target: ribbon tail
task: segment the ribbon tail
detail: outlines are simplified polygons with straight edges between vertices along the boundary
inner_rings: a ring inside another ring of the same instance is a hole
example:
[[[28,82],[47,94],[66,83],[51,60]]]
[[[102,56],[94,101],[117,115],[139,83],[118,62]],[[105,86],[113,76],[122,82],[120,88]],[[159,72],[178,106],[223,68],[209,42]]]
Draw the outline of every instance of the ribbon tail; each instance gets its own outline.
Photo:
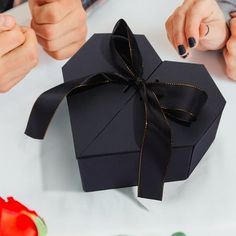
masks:
[[[45,135],[49,125],[58,107],[62,101],[66,96],[103,85],[110,83],[115,83],[124,84],[125,82],[123,78],[117,75],[110,73],[102,73],[98,74],[85,77],[85,78],[73,80],[59,85],[45,92],[41,95],[39,97],[36,101],[32,109],[28,122],[25,132],[25,134],[33,138],[38,139],[43,139]]]
[[[164,184],[164,182],[168,164],[171,156],[171,131],[166,118],[162,110],[157,97],[151,90],[147,90],[146,95],[142,96],[144,100],[145,114],[145,128],[144,132],[143,141],[140,154],[140,159],[138,189],[138,197],[145,198],[158,200],[162,200]]]

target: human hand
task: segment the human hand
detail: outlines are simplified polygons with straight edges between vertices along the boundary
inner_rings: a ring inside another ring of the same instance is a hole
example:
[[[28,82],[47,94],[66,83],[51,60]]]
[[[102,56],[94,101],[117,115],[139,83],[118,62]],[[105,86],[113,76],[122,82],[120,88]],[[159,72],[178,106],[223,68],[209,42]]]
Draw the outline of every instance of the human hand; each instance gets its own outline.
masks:
[[[25,27],[21,27],[17,25],[13,17],[6,15],[0,14],[0,69],[0,93],[6,92],[9,90],[21,80],[25,77],[25,76],[31,69],[37,65],[38,61],[37,44],[37,40],[35,34],[33,30]]]
[[[230,79],[236,80],[236,12],[234,13],[232,13],[231,16],[233,17],[230,22],[230,27],[231,35],[229,39],[226,44],[226,46],[224,50],[224,57],[226,65],[226,72]]]
[[[35,30],[37,37],[38,41],[42,46],[46,52],[54,58],[60,60],[68,58],[78,51],[85,41],[87,32],[86,17],[86,13],[84,9],[80,0],[29,0],[29,4],[32,14],[32,20],[31,27]]]
[[[173,14],[169,17],[166,23],[167,36],[169,40],[180,55],[184,58],[188,56],[191,48],[195,48],[201,50],[216,50],[220,49],[224,47],[229,36],[229,31],[223,13],[215,0],[184,0],[183,4],[175,10]]]

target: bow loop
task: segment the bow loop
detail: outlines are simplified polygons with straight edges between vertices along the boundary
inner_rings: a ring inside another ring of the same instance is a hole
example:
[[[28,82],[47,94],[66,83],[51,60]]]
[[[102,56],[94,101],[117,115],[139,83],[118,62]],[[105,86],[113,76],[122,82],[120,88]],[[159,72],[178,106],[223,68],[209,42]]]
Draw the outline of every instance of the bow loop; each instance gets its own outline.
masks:
[[[142,57],[136,40],[133,33],[132,32],[126,22],[122,19],[117,22],[117,23],[113,31],[110,42],[113,55],[114,64],[121,69],[123,73],[127,74],[132,78],[141,77],[143,73],[143,66]]]
[[[197,119],[197,117],[208,98],[206,92],[192,85],[188,84],[169,83],[157,82],[151,82],[147,84],[148,88],[152,90],[157,96],[160,101],[160,105],[167,116],[181,123],[190,124]]]

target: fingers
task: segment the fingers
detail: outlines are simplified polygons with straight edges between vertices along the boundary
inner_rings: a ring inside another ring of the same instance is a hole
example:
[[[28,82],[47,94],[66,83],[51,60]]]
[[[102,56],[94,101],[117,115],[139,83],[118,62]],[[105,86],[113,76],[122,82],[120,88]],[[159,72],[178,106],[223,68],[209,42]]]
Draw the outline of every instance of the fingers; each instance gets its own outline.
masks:
[[[37,36],[38,41],[46,51],[50,52],[54,52],[59,51],[64,48],[73,43],[76,43],[77,41],[81,42],[81,45],[83,45],[85,41],[85,38],[80,36],[87,34],[86,33],[86,27],[84,27],[83,31],[79,28],[75,28],[74,30],[69,32],[63,36],[55,39],[56,40],[46,40],[43,38],[39,36]]]
[[[33,11],[33,18],[31,24],[37,35],[38,40],[47,53],[56,59],[64,59],[71,56],[84,44],[87,34],[86,13],[82,6],[81,1],[75,0],[69,0],[47,1],[43,6],[41,1],[36,3],[30,0],[31,8],[32,13]]]
[[[173,17],[172,30],[172,37],[174,42],[174,46],[178,51],[179,55],[185,58],[187,54],[187,44],[184,32],[185,22],[185,11],[183,8],[179,8],[176,12]]]
[[[185,0],[182,6],[176,9],[172,16],[168,20],[166,24],[167,35],[169,39],[173,45],[180,55],[184,58],[188,56],[191,49],[195,48],[203,50],[214,50],[218,49],[223,48],[228,38],[229,34],[227,26],[222,12],[216,2],[211,0]]]
[[[200,31],[201,24],[205,18],[209,17],[211,13],[211,9],[209,9],[210,5],[208,1],[196,1],[188,10],[186,14],[186,19],[184,32],[185,32],[186,39],[188,40],[188,44],[190,48],[192,48],[196,46],[198,46],[200,37],[199,31]]]
[[[233,18],[230,23],[231,36],[229,40],[228,40],[226,44],[226,48],[224,50],[224,57],[226,65],[226,72],[230,79],[236,80],[236,18],[234,18]],[[236,13],[235,16],[236,17]]]
[[[1,83],[0,86],[0,93],[5,93],[9,91],[11,89],[22,80],[25,76],[24,74],[23,76],[22,76],[15,78],[14,78],[8,82],[4,84]]]
[[[0,92],[5,92],[12,88],[12,87],[25,77],[26,74],[34,67],[35,67],[38,62],[37,41],[34,31],[32,29],[24,28],[23,27],[22,32],[25,38],[24,43],[18,47],[6,54],[2,57],[0,59],[0,67],[2,68],[0,72]]]
[[[81,13],[77,11],[73,12],[64,18],[66,19],[62,21],[54,24],[37,24],[33,19],[31,25],[34,30],[35,30],[36,34],[45,39],[46,40],[54,40],[62,36],[63,36],[76,28],[84,28],[86,25],[86,14],[82,12],[82,13]]]
[[[235,13],[235,17],[231,19],[230,23],[230,27],[231,35],[235,36],[236,38],[236,15]]]
[[[68,0],[67,1],[63,0],[59,0],[55,1],[56,0],[48,0],[46,1],[37,1],[42,4],[39,5],[35,3],[32,7],[32,13],[33,19],[36,24],[52,24],[57,23],[61,21],[75,9],[79,2],[81,5],[81,1],[72,0],[68,5]]]
[[[12,16],[0,14],[0,33],[4,31],[10,30],[14,27],[15,27],[16,22],[15,21],[15,20]]]
[[[184,32],[183,34],[183,30],[185,22],[185,13],[179,8],[177,8],[174,14],[170,16],[166,22],[165,26],[166,28],[167,36],[170,42],[174,47],[181,57],[185,58],[187,54],[186,47],[187,47]]]
[[[224,48],[224,56],[226,67],[226,73],[230,79],[231,78],[232,80],[236,80],[236,56],[231,55],[226,48],[225,50]]]
[[[68,4],[68,2],[65,6],[65,2],[55,1],[39,6],[37,5],[34,6],[32,14],[34,19],[35,23],[40,24],[52,24],[57,23],[63,20],[69,13],[73,11],[74,4]]]
[[[189,48],[197,48],[203,50],[216,50],[222,48],[225,44],[228,37],[228,31],[226,23],[222,12],[216,2],[211,0],[206,0],[204,1],[195,1],[188,10],[186,14],[185,33],[186,38],[188,42]]]
[[[195,47],[197,43],[197,39],[199,38],[199,30],[200,22],[198,27],[193,30],[192,23],[192,21],[195,25],[197,23],[193,20],[191,15],[193,11],[192,12],[192,7],[190,3],[186,2],[181,6],[177,8],[171,17],[167,20],[166,25],[167,34],[169,39],[181,57],[186,58],[189,54],[189,48],[191,48]],[[190,29],[187,28],[190,27]]]
[[[166,22],[165,25],[167,36],[167,37],[171,44],[172,43],[173,45],[172,32],[172,16],[170,16]]]
[[[76,43],[72,43],[72,44],[67,46],[67,47],[62,49],[58,51],[53,52],[49,51],[46,50],[47,53],[52,57],[58,60],[63,60],[74,55],[74,53],[78,51],[78,50],[83,44],[83,42],[74,42]]]
[[[5,31],[0,33],[0,41],[1,45],[0,50],[0,57],[1,57],[9,52],[23,44],[25,40],[25,37],[21,30],[19,26],[15,26],[12,30]]]
[[[2,58],[3,60],[6,65],[6,69],[9,71],[8,76],[11,77],[17,77],[17,75],[25,74],[29,72],[31,69],[37,65],[38,61],[37,41],[35,33],[32,29],[29,28],[25,31],[26,28],[24,28],[25,43],[19,47],[12,51],[7,54],[6,56]],[[15,66],[15,70],[10,70],[10,68],[12,68]]]

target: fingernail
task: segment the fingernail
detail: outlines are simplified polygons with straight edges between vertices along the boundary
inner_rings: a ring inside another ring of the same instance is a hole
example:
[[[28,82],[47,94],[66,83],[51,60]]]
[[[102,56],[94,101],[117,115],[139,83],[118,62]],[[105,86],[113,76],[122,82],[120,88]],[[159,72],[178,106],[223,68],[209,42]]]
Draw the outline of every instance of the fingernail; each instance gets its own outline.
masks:
[[[189,55],[189,53],[185,54],[187,55],[182,56],[183,59],[187,58]]]
[[[196,45],[196,41],[194,37],[190,37],[188,40],[189,47],[192,48]]]
[[[186,49],[185,49],[184,45],[179,45],[178,47],[179,55],[184,55],[186,53]]]

